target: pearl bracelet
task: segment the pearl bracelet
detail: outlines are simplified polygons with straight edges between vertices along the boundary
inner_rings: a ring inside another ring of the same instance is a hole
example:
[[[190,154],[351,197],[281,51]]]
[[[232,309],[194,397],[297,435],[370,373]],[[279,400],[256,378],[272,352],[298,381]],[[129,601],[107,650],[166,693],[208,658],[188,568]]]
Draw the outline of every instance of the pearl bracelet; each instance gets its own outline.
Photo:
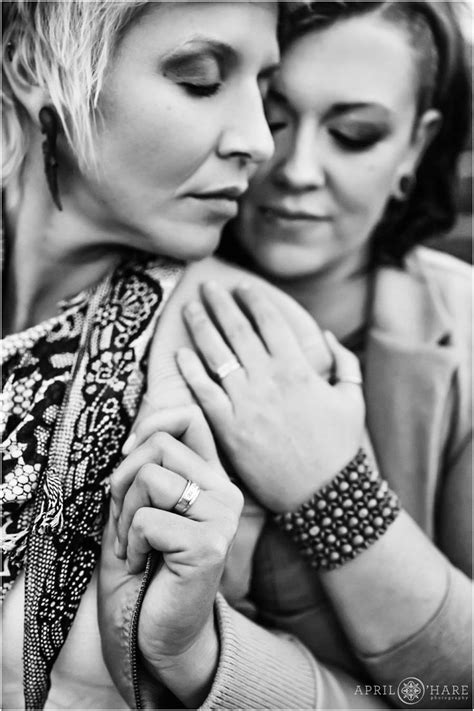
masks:
[[[357,556],[383,535],[400,511],[400,504],[397,496],[390,490],[386,481],[382,480],[377,470],[370,464],[365,452],[361,448],[351,462],[326,485],[316,492],[312,498],[295,511],[276,515],[274,519],[281,529],[296,543],[302,554],[313,568],[320,570],[331,570],[337,568]]]

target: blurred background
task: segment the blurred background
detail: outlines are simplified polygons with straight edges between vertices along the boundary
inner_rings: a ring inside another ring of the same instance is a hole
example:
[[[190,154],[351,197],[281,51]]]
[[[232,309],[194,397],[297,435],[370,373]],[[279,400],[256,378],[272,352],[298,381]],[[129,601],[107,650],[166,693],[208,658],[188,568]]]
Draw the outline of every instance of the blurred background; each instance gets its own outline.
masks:
[[[460,215],[457,223],[449,235],[432,240],[429,244],[436,248],[449,253],[468,262],[473,263],[473,214],[472,210],[473,198],[473,129],[471,120],[471,131],[470,140],[463,154],[460,164],[460,176],[458,200]],[[474,0],[457,2],[462,19],[462,23],[468,42],[472,70],[474,70]],[[474,103],[470,114],[473,116],[474,108]]]

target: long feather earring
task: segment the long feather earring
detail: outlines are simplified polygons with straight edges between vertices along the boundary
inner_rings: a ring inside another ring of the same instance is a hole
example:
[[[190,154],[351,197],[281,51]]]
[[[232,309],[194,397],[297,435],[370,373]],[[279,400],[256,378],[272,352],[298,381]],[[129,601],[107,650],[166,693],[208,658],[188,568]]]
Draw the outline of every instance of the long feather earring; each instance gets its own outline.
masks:
[[[43,106],[39,113],[39,120],[41,127],[41,131],[45,136],[42,146],[44,159],[44,166],[47,183],[54,203],[59,210],[63,211],[59,194],[58,179],[58,163],[56,153],[56,145],[60,122],[57,113],[53,107],[49,106]]]

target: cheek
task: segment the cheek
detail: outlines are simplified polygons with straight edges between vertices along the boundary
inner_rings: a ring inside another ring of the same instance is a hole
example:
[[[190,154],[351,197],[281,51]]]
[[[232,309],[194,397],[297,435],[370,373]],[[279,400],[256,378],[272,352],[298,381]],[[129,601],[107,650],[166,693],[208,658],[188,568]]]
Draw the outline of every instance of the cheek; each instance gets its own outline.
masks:
[[[340,167],[339,194],[341,203],[346,212],[348,217],[356,217],[375,222],[380,218],[390,197],[393,188],[396,171],[396,161],[385,156],[375,158],[350,161],[346,160]]]
[[[111,101],[104,112],[106,129],[103,146],[105,163],[110,165],[112,169],[129,171],[130,180],[139,175],[145,180],[159,180],[159,188],[172,188],[184,181],[197,170],[213,147],[215,130],[202,108],[173,91],[160,90],[136,84],[134,91],[129,92],[127,100],[121,99]]]

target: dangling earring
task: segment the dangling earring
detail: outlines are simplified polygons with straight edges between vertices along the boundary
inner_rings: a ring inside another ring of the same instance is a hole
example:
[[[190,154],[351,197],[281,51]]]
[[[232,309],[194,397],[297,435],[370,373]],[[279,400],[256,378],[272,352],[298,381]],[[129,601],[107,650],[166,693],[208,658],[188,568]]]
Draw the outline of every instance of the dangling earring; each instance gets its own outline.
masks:
[[[407,174],[400,177],[398,188],[394,192],[393,197],[397,200],[402,202],[407,200],[410,196],[415,186],[416,180],[416,176],[413,174]]]
[[[43,106],[39,113],[39,120],[41,127],[41,132],[46,135],[42,145],[44,160],[44,166],[47,182],[53,201],[58,209],[62,212],[62,207],[59,195],[58,180],[58,164],[56,154],[56,144],[59,127],[59,118],[54,108],[50,106]]]

